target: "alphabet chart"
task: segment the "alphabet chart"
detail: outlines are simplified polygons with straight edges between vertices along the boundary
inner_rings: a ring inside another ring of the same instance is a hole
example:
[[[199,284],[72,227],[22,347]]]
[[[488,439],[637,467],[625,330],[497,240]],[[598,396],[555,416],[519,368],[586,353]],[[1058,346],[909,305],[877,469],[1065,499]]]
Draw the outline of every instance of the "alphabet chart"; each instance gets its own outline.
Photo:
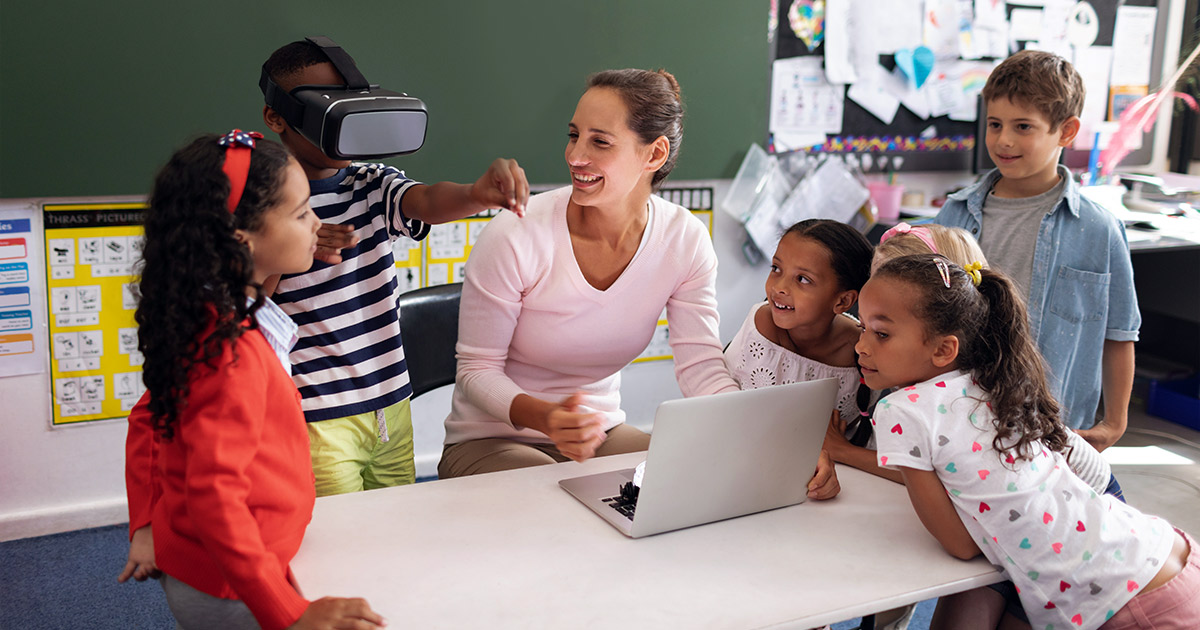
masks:
[[[45,204],[43,208],[47,278],[47,302],[51,359],[52,423],[56,425],[125,417],[144,391],[141,375],[143,357],[139,351],[134,312],[136,305],[133,289],[136,282],[134,264],[139,260],[143,241],[142,218],[144,203],[91,203],[66,205]]]

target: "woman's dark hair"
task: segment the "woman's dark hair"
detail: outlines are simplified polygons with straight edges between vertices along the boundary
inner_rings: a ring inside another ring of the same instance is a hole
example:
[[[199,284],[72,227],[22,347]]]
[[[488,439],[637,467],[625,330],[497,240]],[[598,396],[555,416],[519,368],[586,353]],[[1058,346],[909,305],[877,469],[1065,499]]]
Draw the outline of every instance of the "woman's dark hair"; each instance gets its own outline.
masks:
[[[235,237],[235,230],[254,231],[260,227],[265,211],[278,203],[290,156],[283,146],[261,138],[253,150],[245,189],[233,214],[226,207],[231,185],[223,170],[226,148],[218,144],[219,135],[204,135],[174,154],[157,175],[144,220],[145,240],[139,267],[137,320],[140,350],[144,356],[143,378],[150,395],[149,407],[155,429],[168,441],[189,393],[189,374],[197,364],[208,363],[221,354],[224,345],[241,336],[244,319],[251,318],[264,299],[259,286],[254,304],[247,304],[247,287],[252,285],[253,260],[248,248]]]
[[[958,367],[971,373],[979,386],[989,394],[997,433],[992,445],[998,453],[1013,452],[1018,459],[1033,459],[1032,442],[1039,441],[1054,451],[1065,452],[1068,438],[1060,421],[1060,407],[1048,388],[1044,362],[1030,334],[1026,308],[1012,281],[1002,273],[988,269],[980,269],[981,281],[977,288],[963,269],[939,255],[915,255],[892,259],[876,271],[875,277],[891,277],[911,285],[914,290],[913,314],[924,322],[927,337],[952,334],[960,340]],[[940,268],[947,269],[950,287],[946,288]]]
[[[873,249],[869,241],[857,230],[842,222],[825,219],[808,219],[797,223],[788,228],[782,236],[795,235],[815,241],[821,245],[828,251],[831,264],[842,290],[860,290],[869,278],[873,253]]]
[[[636,133],[644,144],[649,144],[661,136],[668,140],[669,148],[667,160],[653,175],[651,185],[656,191],[673,169],[677,160],[683,133],[682,121],[684,112],[679,85],[673,75],[665,70],[651,71],[636,69],[622,69],[598,72],[588,77],[587,88],[605,87],[617,91],[628,110],[628,127]]]

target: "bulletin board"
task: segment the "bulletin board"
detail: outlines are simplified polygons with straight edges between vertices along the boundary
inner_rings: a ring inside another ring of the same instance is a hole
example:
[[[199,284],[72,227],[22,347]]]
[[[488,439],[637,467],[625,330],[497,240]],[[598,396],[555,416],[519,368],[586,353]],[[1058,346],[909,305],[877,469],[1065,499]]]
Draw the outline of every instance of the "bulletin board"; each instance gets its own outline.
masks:
[[[828,70],[827,50],[843,51],[846,44],[824,39],[823,25],[813,16],[822,16],[833,5],[877,6],[892,22],[892,32],[918,33],[917,41],[942,52],[936,59],[925,89],[940,90],[939,72],[955,69],[949,78],[965,95],[956,111],[938,114],[937,106],[924,118],[902,103],[888,122],[867,108],[882,109],[878,99],[859,98],[891,80],[902,81],[905,75],[896,73],[897,54],[910,54],[911,49],[879,53],[877,62],[885,73],[862,78],[856,83],[831,83],[827,115],[829,132],[821,143],[803,147],[780,140],[774,111],[769,125],[768,150],[772,152],[799,150],[811,153],[860,154],[864,170],[972,170],[975,150],[981,148],[977,96],[991,67],[1007,54],[1028,47],[1052,50],[1073,61],[1082,74],[1095,63],[1060,38],[1075,5],[1088,4],[1094,13],[1083,17],[1096,25],[1094,47],[1113,47],[1119,7],[1147,7],[1158,10],[1152,18],[1153,44],[1138,49],[1146,51],[1144,93],[1147,85],[1153,90],[1160,80],[1168,4],[1166,0],[1092,0],[1083,4],[1071,0],[1024,0],[1016,3],[991,0],[885,0],[826,0],[779,0],[770,17],[770,56],[772,67],[772,110],[798,104],[777,102],[783,81],[795,81],[796,72],[779,72],[789,64],[805,64],[804,58],[821,59],[823,69]],[[1103,119],[1116,119],[1110,104],[1127,104],[1132,98],[1129,85],[1107,84],[1089,92],[1089,104],[1098,98]],[[973,21],[987,11],[1002,18],[1006,31],[976,30],[972,41]],[[1092,133],[1065,154],[1068,166],[1082,166],[1086,161]],[[1152,135],[1144,134],[1142,148],[1125,159],[1130,163],[1144,163],[1150,160]],[[932,17],[951,27],[947,38],[929,26]],[[919,18],[902,17],[901,8],[920,7]],[[990,43],[986,38],[1000,32],[1002,40]],[[949,57],[944,52],[956,48],[959,54]],[[932,40],[941,37],[942,47]]]
[[[125,417],[144,391],[140,370],[144,360],[139,350],[134,314],[136,303],[132,286],[136,281],[134,266],[142,255],[144,203],[90,203],[65,205],[45,204],[43,209],[47,286],[47,306],[51,359],[52,424],[59,425]]]

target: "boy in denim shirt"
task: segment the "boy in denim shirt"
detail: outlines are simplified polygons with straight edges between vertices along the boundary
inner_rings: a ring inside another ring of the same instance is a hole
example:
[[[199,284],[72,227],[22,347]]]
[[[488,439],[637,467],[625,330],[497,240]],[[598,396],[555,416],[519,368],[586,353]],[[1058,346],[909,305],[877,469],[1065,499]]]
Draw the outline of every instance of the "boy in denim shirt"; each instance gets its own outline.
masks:
[[[1027,297],[1032,333],[1048,364],[1053,390],[1063,407],[1064,421],[1100,450],[1114,444],[1125,431],[1134,371],[1134,347],[1141,321],[1134,289],[1129,249],[1122,224],[1110,213],[1082,196],[1068,169],[1058,164],[1062,148],[1071,144],[1079,130],[1085,91],[1080,77],[1069,62],[1051,53],[1025,50],[1005,60],[992,72],[982,93],[987,106],[986,147],[997,167],[974,185],[952,195],[934,221],[944,225],[965,228],[975,236],[991,265],[1011,275]],[[1096,419],[1102,393],[1104,405],[1103,417]]]

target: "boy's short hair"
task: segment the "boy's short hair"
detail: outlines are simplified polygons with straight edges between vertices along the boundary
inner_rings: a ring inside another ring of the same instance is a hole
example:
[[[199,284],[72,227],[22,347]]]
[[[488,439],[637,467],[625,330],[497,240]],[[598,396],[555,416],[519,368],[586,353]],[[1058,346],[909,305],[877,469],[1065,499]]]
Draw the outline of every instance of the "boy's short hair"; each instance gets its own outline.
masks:
[[[263,66],[271,80],[278,83],[290,76],[303,70],[308,67],[329,61],[328,57],[320,47],[306,40],[292,42],[282,47],[272,53]]]
[[[1081,114],[1085,96],[1085,89],[1082,79],[1070,62],[1055,54],[1042,51],[1024,50],[1006,59],[992,71],[982,91],[982,96],[986,103],[1001,98],[1036,109],[1048,118],[1052,131],[1068,119]]]

